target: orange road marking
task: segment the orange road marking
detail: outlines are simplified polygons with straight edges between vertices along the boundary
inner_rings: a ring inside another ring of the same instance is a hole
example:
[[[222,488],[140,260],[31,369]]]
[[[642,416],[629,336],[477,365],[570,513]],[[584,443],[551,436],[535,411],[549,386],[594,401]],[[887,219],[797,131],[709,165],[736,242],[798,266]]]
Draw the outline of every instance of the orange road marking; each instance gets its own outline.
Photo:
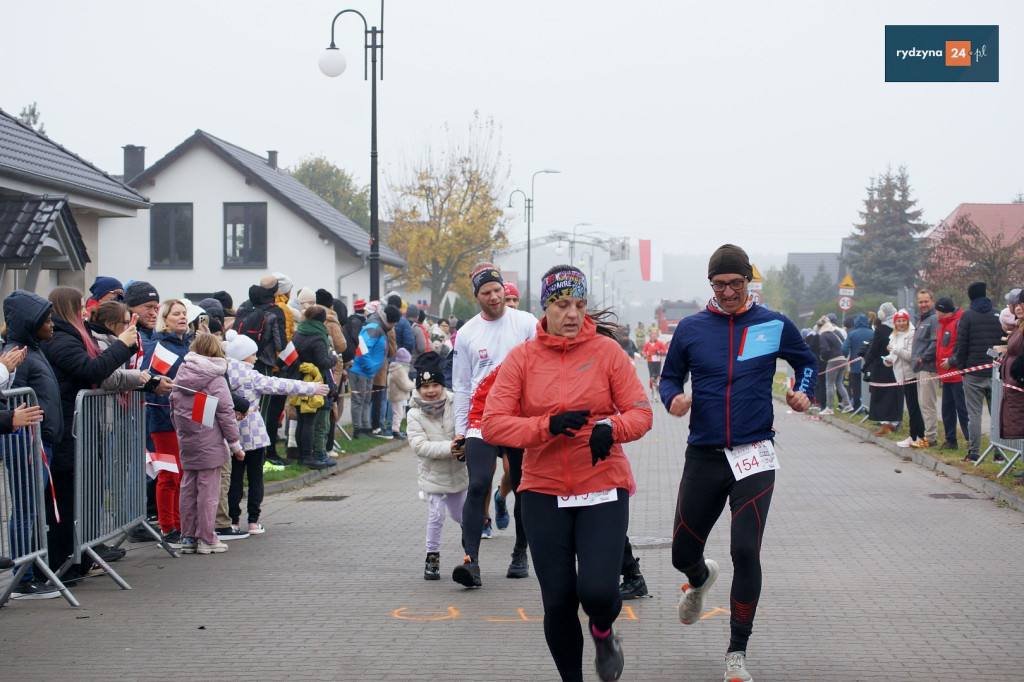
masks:
[[[436,621],[452,619],[459,617],[460,613],[456,608],[448,606],[446,612],[428,611],[418,612],[412,611],[408,611],[408,607],[401,607],[394,610],[391,614],[394,618],[417,621]]]
[[[513,622],[532,621],[539,622],[543,620],[543,618],[538,618],[532,619],[527,617],[523,608],[518,608],[517,611],[519,618],[513,619],[490,618],[486,619],[489,622]]]
[[[617,620],[639,620],[631,606],[624,605],[620,614]]]
[[[711,617],[717,614],[722,614],[729,615],[732,613],[728,610],[717,607],[713,607],[711,611],[700,616],[701,620]]]

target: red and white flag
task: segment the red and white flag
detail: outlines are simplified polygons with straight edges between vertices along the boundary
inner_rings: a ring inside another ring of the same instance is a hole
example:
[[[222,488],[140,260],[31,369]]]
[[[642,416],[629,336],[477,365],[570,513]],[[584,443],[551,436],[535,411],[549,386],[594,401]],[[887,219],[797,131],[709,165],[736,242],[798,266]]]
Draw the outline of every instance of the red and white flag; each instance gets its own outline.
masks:
[[[358,339],[357,349],[354,356],[359,357],[368,353],[368,347],[365,338],[360,335]]]
[[[279,353],[279,357],[286,365],[290,366],[298,359],[298,353],[292,341],[289,341],[286,347]]]
[[[192,421],[199,423],[206,427],[213,427],[219,400],[213,396],[199,392],[194,394],[194,402],[191,417]]]
[[[147,452],[146,453],[146,473],[151,478],[156,478],[159,471],[168,471],[174,473],[179,473],[180,471],[174,455],[169,453]]]
[[[150,368],[157,373],[166,375],[180,359],[175,353],[158,343],[151,358]]]

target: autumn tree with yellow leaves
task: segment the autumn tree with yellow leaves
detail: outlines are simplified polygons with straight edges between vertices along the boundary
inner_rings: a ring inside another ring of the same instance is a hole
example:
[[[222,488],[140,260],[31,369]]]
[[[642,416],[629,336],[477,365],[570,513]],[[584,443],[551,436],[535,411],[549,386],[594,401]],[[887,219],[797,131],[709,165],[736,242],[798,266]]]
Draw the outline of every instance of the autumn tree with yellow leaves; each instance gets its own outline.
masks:
[[[455,134],[445,128],[449,140],[441,152],[428,146],[418,160],[410,163],[398,181],[391,183],[389,196],[391,219],[384,242],[403,257],[409,266],[403,272],[388,267],[389,285],[429,290],[431,303],[437,306],[450,289],[462,296],[472,296],[469,274],[475,263],[493,260],[495,253],[507,245],[501,196],[509,173],[500,150],[499,130],[494,121],[475,115],[463,134]]]

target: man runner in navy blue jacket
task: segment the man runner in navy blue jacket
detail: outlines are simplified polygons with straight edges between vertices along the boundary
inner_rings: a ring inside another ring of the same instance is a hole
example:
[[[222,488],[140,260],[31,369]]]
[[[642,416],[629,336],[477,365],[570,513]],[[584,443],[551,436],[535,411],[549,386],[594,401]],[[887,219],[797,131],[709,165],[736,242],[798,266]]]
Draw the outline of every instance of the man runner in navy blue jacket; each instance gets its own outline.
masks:
[[[817,359],[804,342],[797,327],[786,317],[756,304],[747,289],[753,274],[746,252],[729,243],[716,250],[709,262],[709,279],[714,293],[705,310],[683,319],[675,329],[661,377],[659,395],[671,414],[680,418],[692,409],[684,466],[675,513],[672,554],[673,565],[688,577],[678,608],[682,624],[696,624],[703,612],[704,598],[718,576],[718,563],[703,556],[706,540],[728,499],[732,513],[731,546],[734,572],[731,594],[731,636],[726,658],[725,682],[753,680],[745,668],[745,655],[762,583],[759,553],[777,469],[774,447],[772,386],[778,357],[787,361],[796,371],[795,387],[787,392],[786,401],[793,410],[801,413],[810,406],[815,387]],[[688,376],[692,379],[692,396],[682,392]]]

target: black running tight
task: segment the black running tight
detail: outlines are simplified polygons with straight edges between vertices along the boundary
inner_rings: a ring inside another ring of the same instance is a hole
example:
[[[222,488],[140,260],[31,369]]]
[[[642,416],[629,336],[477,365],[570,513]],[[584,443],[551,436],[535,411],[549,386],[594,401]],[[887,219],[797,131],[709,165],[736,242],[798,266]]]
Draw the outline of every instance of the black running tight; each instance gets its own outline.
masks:
[[[734,571],[730,597],[730,617],[731,635],[729,651],[745,650],[750,635],[762,584],[760,549],[775,480],[775,471],[754,474],[739,481],[735,481],[725,455],[720,449],[688,446],[677,502],[673,530],[672,560],[674,567],[686,574],[691,585],[701,586],[708,577],[704,559],[704,547],[708,536],[728,500],[731,512],[731,551]]]
[[[494,476],[496,460],[504,453],[508,456],[510,478],[513,492],[517,490],[521,482],[523,449],[501,448],[489,444],[479,438],[471,437],[466,440],[466,461],[469,477],[469,485],[463,511],[463,546],[466,554],[477,561],[484,521],[486,498],[493,493],[491,486]],[[513,506],[516,537],[515,550],[525,550],[527,543],[521,515],[520,500],[517,492]]]
[[[530,550],[541,591],[544,608],[544,631],[547,644],[563,680],[582,680],[583,635],[578,611],[581,604],[594,627],[602,631],[611,628],[621,609],[622,602],[618,585],[628,521],[628,490],[617,489],[617,501],[584,507],[559,508],[557,496],[528,491],[522,492],[523,514]]]

